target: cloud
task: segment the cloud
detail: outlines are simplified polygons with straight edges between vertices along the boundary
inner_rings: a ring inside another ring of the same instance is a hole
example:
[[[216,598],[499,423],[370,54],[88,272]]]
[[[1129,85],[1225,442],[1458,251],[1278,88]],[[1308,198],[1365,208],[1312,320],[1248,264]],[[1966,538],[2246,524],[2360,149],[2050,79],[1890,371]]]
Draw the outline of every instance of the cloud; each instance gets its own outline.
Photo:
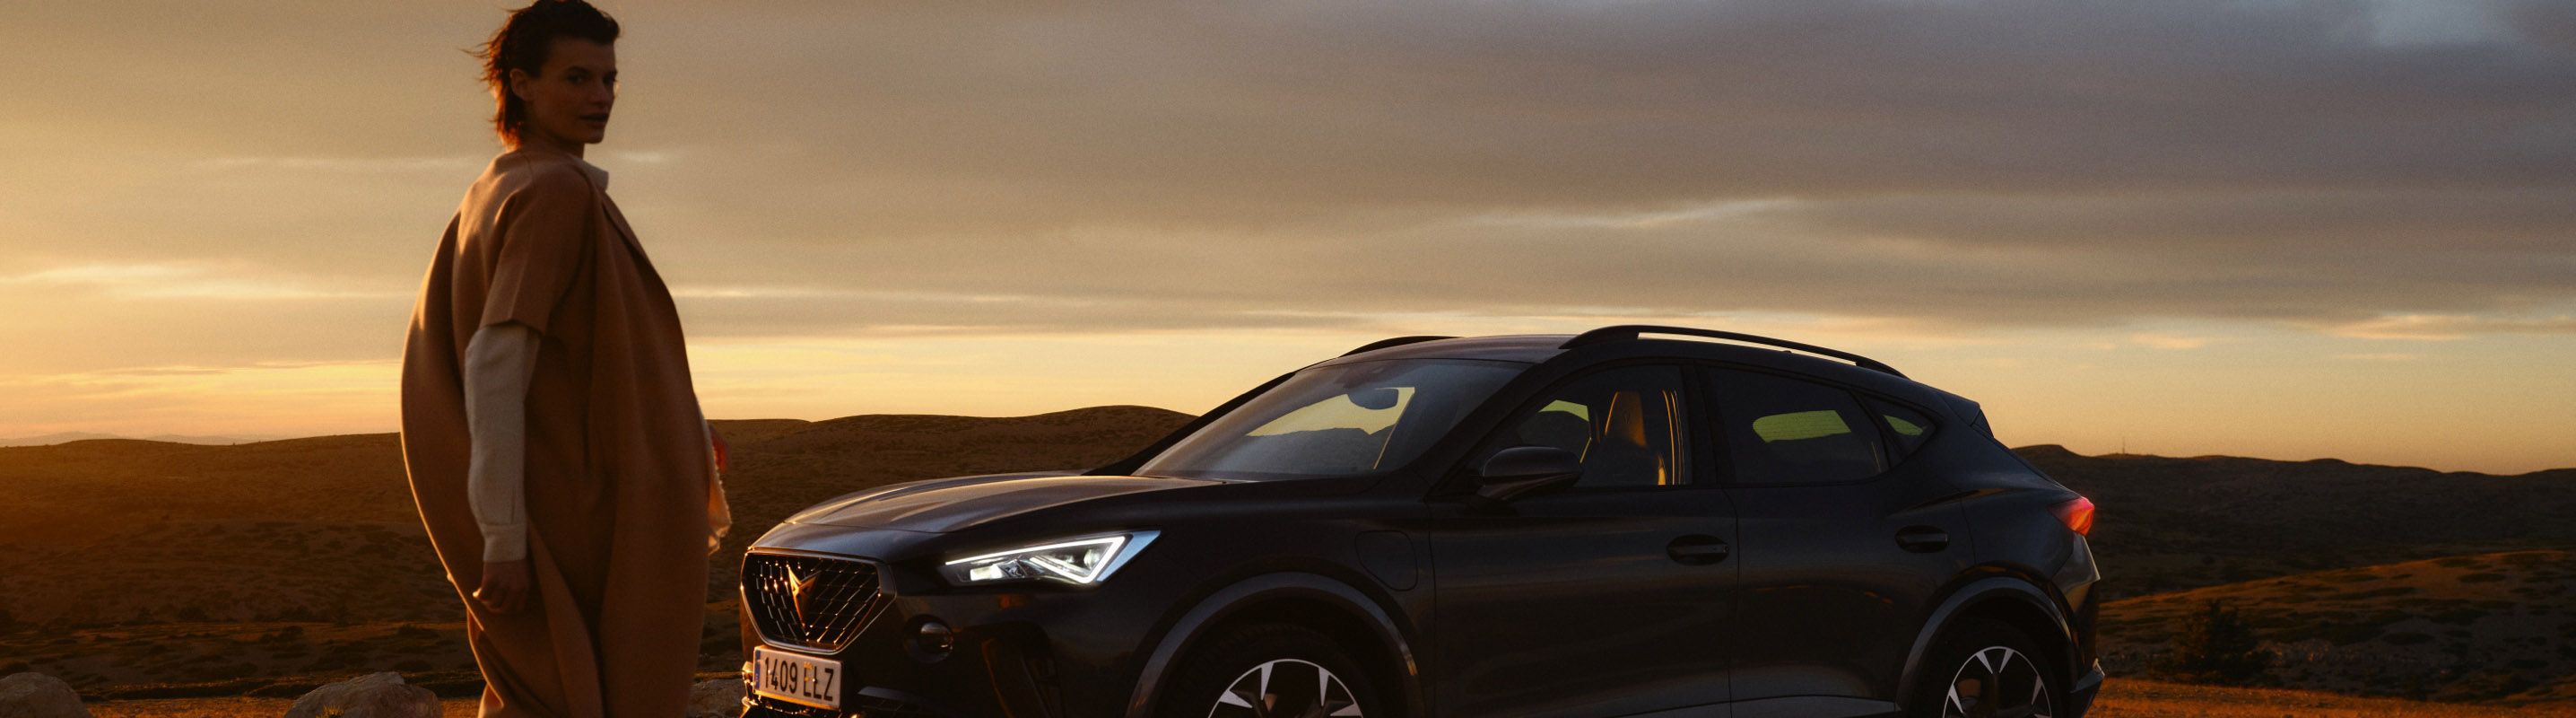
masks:
[[[1542,227],[1647,229],[1669,226],[1712,222],[1796,206],[1796,200],[1780,199],[1757,199],[1752,200],[1723,201],[1659,210],[1633,211],[1601,214],[1502,213],[1469,218],[1469,223]]]
[[[0,354],[0,377],[87,375],[123,367],[181,375],[190,367],[296,367],[306,363],[380,361],[398,357],[413,292],[359,281],[304,275],[239,260],[226,262],[94,262],[51,266],[0,275],[0,344],[14,349]],[[0,390],[10,401],[18,401],[16,390]]]
[[[1376,325],[1391,316],[1710,315],[1753,312],[1860,319],[1934,332],[2046,326],[2123,327],[2180,318],[2345,328],[2388,316],[2511,317],[2576,298],[2576,27],[2561,3],[2496,1],[1801,2],[1013,3],[779,3],[738,6],[623,1],[619,121],[593,158],[617,174],[617,196],[698,331],[768,335],[906,331],[1095,331]],[[489,138],[489,101],[462,52],[500,19],[497,9],[399,5],[189,10],[113,4],[64,13],[31,5],[0,10],[29,40],[0,52],[30,75],[0,148],[34,166],[102,174],[81,183],[0,172],[15,214],[0,217],[0,248],[36,266],[243,261],[322,283],[169,276],[171,296],[406,296]],[[27,239],[77,235],[91,251]]]
[[[2210,343],[2209,339],[2157,333],[2137,333],[2130,336],[2130,341],[2135,344],[2156,349],[2169,350],[2192,350],[2205,347]]]
[[[2329,327],[2329,333],[2356,338],[2430,341],[2448,341],[2489,334],[2521,334],[2576,335],[2576,316],[2510,317],[2408,314],[2387,316]]]
[[[395,297],[403,294],[380,290],[327,290],[313,287],[310,282],[296,278],[229,275],[207,266],[146,263],[138,264],[87,264],[57,267],[14,276],[0,277],[0,286],[21,285],[95,291],[106,298],[134,300],[310,300]]]
[[[434,171],[452,174],[458,170],[476,170],[488,161],[484,158],[466,156],[454,157],[329,157],[229,156],[197,160],[193,166],[210,171],[245,170],[279,170],[341,172],[415,172]]]
[[[2549,47],[2561,52],[2576,52],[2576,8],[2566,4],[2544,0],[2526,0],[2510,4],[2505,14],[2509,24],[2518,35],[2537,45]]]
[[[739,170],[708,169],[649,199],[684,202],[688,235],[740,227],[739,271],[723,279],[1074,299],[1108,295],[1142,300],[1099,322],[1233,322],[1252,306],[1359,315],[1387,312],[1545,313],[1556,307],[1611,306],[1651,312],[1778,311],[1881,317],[1955,327],[2125,324],[2173,317],[2334,324],[2394,313],[2492,314],[2576,295],[2576,56],[2503,29],[2516,5],[2465,11],[2426,2],[1901,3],[1828,1],[1793,3],[1323,3],[1253,7],[1147,4],[1111,8],[878,6],[852,15],[690,14],[691,19],[805,48],[792,24],[854,29],[860,37],[795,54],[791,66],[846,68],[816,84],[749,65],[777,58],[733,57],[686,73],[738,79],[696,97],[712,106],[763,107],[791,147],[752,149]]]

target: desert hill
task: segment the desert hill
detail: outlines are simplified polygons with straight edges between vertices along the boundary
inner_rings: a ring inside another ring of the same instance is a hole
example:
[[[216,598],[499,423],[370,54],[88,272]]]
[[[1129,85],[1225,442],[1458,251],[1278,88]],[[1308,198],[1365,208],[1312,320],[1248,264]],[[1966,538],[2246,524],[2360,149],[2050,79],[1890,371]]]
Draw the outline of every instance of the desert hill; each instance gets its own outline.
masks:
[[[28,667],[66,678],[91,695],[291,694],[318,680],[376,670],[403,670],[419,682],[470,692],[475,677],[462,645],[456,592],[439,576],[404,480],[397,436],[370,433],[212,447],[114,438],[0,450],[0,635],[0,674]],[[2105,644],[2132,665],[2160,646],[2180,607],[2210,596],[2238,602],[2269,639],[2316,656],[2285,674],[2288,685],[2459,699],[2528,701],[2576,698],[2570,685],[2566,552],[2575,548],[2576,470],[2503,477],[2322,461],[2288,462],[2222,457],[2083,456],[2045,445],[2018,451],[2102,506],[2093,542],[2108,575],[2105,594],[2126,599],[2106,609]],[[1143,407],[1104,407],[1013,418],[877,414],[822,421],[716,421],[734,449],[728,485],[738,529],[712,563],[705,669],[726,670],[739,663],[728,586],[741,548],[791,511],[848,491],[917,478],[1096,465],[1127,454],[1187,420],[1187,415]],[[2423,664],[2449,668],[2414,686],[2373,678]]]
[[[162,434],[142,437],[135,437],[89,432],[60,432],[50,434],[9,438],[0,438],[0,447],[32,446],[58,444],[74,441],[100,439],[137,439],[160,442],[192,444],[223,445],[247,443],[285,438],[274,436],[217,436]]]
[[[12,498],[0,507],[0,674],[32,666],[93,692],[150,683],[194,683],[251,689],[270,678],[392,670],[453,673],[473,668],[461,644],[459,598],[441,576],[410,497],[395,434],[370,434],[210,446],[113,439],[0,449],[0,483]],[[792,420],[716,421],[733,449],[727,484],[738,528],[711,563],[708,668],[739,661],[727,593],[741,548],[793,510],[842,493],[887,483],[942,476],[1091,466],[1124,456],[1187,421],[1187,415],[1145,407],[1102,407],[1024,417],[862,416],[815,422]]]
[[[2576,468],[2507,476],[2356,464],[2329,459],[2297,462],[2231,457],[2082,456],[2050,444],[2016,449],[2026,460],[2098,504],[2093,546],[2106,572],[2105,596],[2119,598],[2332,569],[2368,566],[2418,559],[2522,549],[2576,548]]]

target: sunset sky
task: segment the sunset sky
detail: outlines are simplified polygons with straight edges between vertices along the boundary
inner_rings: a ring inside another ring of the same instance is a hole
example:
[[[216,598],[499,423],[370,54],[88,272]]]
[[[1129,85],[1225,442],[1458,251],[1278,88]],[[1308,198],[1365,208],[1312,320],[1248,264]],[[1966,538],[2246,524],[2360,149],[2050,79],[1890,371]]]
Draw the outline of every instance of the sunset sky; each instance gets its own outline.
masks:
[[[1567,332],[1639,320],[1758,332],[1855,350],[1983,403],[2008,444],[2062,443],[2079,452],[2321,458],[2509,473],[2576,464],[2576,3],[2464,0],[1561,2],[608,2],[627,30],[617,47],[623,87],[607,140],[589,153],[680,301],[702,401],[715,419],[906,413],[1016,415],[1120,402],[1199,412],[1257,381],[1386,335]],[[109,2],[0,2],[0,373],[0,438],[69,431],[287,436],[392,431],[404,327],[441,229],[497,146],[471,49],[503,19],[504,2]]]

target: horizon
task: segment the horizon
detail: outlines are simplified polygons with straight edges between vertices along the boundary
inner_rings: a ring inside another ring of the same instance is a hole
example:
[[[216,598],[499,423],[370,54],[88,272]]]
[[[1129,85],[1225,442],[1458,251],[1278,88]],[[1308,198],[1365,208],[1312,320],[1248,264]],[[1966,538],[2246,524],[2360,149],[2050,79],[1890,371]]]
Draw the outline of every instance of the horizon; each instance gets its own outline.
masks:
[[[2177,460],[2240,459],[2284,463],[2339,462],[2360,466],[2427,470],[2448,474],[2466,473],[2505,478],[2560,471],[2576,471],[2576,465],[2544,468],[2512,473],[2499,473],[2433,466],[2363,462],[2328,456],[2301,458],[2254,456],[2231,454],[2134,453],[2125,448],[2099,453],[2081,452],[2057,443],[2018,444],[2002,441],[2010,451],[2021,452],[2036,449],[2055,448],[2086,458],[2133,458]],[[89,440],[128,440],[208,446],[244,446],[263,443],[352,436],[399,435],[399,430],[389,431],[258,437],[159,434],[143,436],[113,435],[93,435],[42,444],[21,444],[16,442],[53,436],[0,436],[0,448],[35,448]],[[817,419],[787,417],[709,418],[716,422],[794,421],[810,424],[882,416],[936,416],[978,419],[1011,419],[1103,409],[1142,408],[1189,416],[1193,415],[1162,407],[1135,404],[1108,404],[1008,416],[985,416],[950,414],[855,414]],[[223,443],[196,441],[174,441],[171,437],[195,439],[229,439]],[[57,432],[67,434],[85,432]]]
[[[2087,6],[2024,0],[1947,3],[1431,2],[1294,6],[757,6],[602,1],[626,28],[617,45],[623,85],[607,141],[588,152],[678,301],[708,416],[1015,415],[1120,403],[1197,413],[1272,376],[1389,335],[1569,333],[1614,323],[1682,324],[1776,336],[1865,354],[1982,404],[2006,443],[2156,454],[2305,457],[2511,475],[2576,465],[2576,198],[2576,8],[2516,0],[2212,0]],[[0,5],[0,23],[20,31],[0,56],[23,77],[0,101],[0,192],[0,430],[0,438],[64,433],[309,436],[393,431],[403,329],[440,230],[496,146],[470,48],[501,22],[500,7],[431,4],[219,7],[117,2]]]

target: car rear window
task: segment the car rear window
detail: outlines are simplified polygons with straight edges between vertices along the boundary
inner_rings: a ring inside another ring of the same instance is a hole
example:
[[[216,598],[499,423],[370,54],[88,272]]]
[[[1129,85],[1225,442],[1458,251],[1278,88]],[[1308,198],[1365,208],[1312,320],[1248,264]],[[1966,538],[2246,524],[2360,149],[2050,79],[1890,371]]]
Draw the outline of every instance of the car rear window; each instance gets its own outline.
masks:
[[[1897,404],[1872,397],[1863,399],[1872,412],[1876,413],[1886,424],[1895,447],[1894,455],[1900,460],[1920,448],[1933,434],[1936,426],[1933,421],[1921,413]]]
[[[1816,484],[1846,482],[1867,478],[1886,470],[1886,459],[1876,421],[1870,418],[1855,395],[1840,388],[1768,373],[1712,368],[1708,373],[1718,416],[1719,440],[1728,447],[1736,482],[1763,484]]]

